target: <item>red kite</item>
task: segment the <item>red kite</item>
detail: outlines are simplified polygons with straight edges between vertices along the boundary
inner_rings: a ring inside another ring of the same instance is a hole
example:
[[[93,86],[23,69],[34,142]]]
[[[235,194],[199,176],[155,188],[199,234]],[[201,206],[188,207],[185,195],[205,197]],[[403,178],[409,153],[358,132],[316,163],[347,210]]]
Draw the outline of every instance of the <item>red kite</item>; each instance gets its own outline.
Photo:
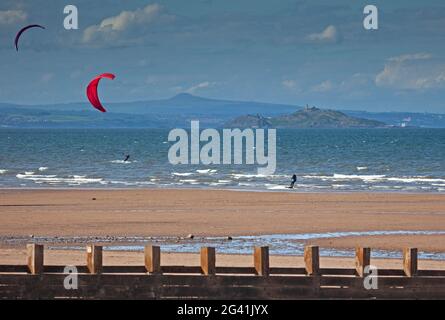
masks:
[[[88,86],[86,92],[88,99],[93,106],[95,108],[102,112],[106,112],[106,110],[101,103],[98,96],[97,88],[99,83],[102,78],[107,78],[113,80],[115,77],[115,75],[110,73],[105,73],[98,76],[91,81]]]

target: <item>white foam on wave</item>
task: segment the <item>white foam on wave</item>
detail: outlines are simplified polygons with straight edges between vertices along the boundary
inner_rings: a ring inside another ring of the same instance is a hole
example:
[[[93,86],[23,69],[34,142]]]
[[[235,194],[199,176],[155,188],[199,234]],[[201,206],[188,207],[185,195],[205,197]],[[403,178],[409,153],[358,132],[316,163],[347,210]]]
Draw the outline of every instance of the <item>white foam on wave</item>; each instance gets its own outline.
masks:
[[[207,184],[210,186],[222,186],[228,184],[226,183],[216,182],[212,182]]]
[[[232,175],[234,179],[251,178],[264,178],[267,176],[263,175],[247,174],[232,174]]]
[[[202,170],[196,170],[197,173],[204,174],[216,173],[218,171],[214,169],[204,169]]]
[[[407,187],[403,187],[402,190],[411,191],[416,191],[418,188],[414,186],[405,186]]]
[[[391,182],[414,183],[445,183],[445,179],[439,178],[432,178],[423,176],[403,177],[388,177],[385,175],[358,175],[338,174],[334,173],[332,176],[320,175],[306,175],[302,178],[311,179],[317,179],[325,181],[332,181],[361,180],[367,182]]]
[[[376,185],[375,186],[371,186],[368,188],[373,189],[379,189],[388,190],[392,188],[393,187],[388,186]]]
[[[113,180],[108,182],[111,184],[116,184],[128,186],[140,186],[151,185],[155,185],[155,183],[150,181],[136,181],[132,182],[126,181]],[[102,181],[101,184],[103,184]],[[106,181],[105,184],[107,183]]]
[[[130,164],[135,162],[137,161],[126,160],[128,161],[120,160],[114,160],[110,161],[111,163],[118,164]]]
[[[41,172],[48,170],[48,167],[40,167],[37,169]]]
[[[0,174],[4,174],[9,170],[4,169],[0,169]]]
[[[252,184],[248,183],[244,183],[240,182],[239,184],[238,182],[238,186],[252,186]]]
[[[359,166],[355,168],[358,170],[356,171],[363,171],[368,169],[368,167],[364,166]]]
[[[266,185],[267,189],[270,190],[284,190],[288,189],[287,187],[278,185]]]
[[[54,178],[57,176],[55,175],[37,175],[24,172],[26,173],[24,174],[18,174],[15,176],[19,179],[28,179],[30,180],[42,178]]]
[[[445,179],[434,178],[430,178],[421,176],[416,176],[418,177],[395,177],[387,178],[388,181],[402,182],[407,183],[414,183],[418,182],[433,183],[445,183]]]
[[[337,189],[347,188],[351,186],[348,185],[340,184],[332,184],[332,188]]]
[[[182,179],[178,181],[181,181],[179,182],[186,183],[190,183],[192,184],[197,183],[197,180],[193,179]]]
[[[266,178],[271,179],[282,178],[289,177],[286,175],[273,175],[255,174],[231,174],[231,176],[235,179],[239,180],[240,179],[245,179],[262,178]]]
[[[351,175],[339,174],[335,174],[331,176],[321,175],[307,175],[303,176],[303,178],[308,179],[315,179],[325,181],[344,181],[353,180],[372,181],[376,181],[381,180],[385,178],[385,175]]]
[[[177,172],[173,172],[172,175],[177,176],[190,176],[194,174],[194,173],[189,172],[181,173]]]
[[[333,179],[345,180],[361,180],[365,181],[376,180],[380,180],[386,177],[384,176],[386,175],[352,175],[338,174],[334,174],[333,177]]]
[[[29,180],[39,184],[45,183],[53,185],[56,184],[65,184],[76,185],[96,183],[99,183],[104,179],[100,178],[87,178],[86,176],[72,175],[66,178],[62,177],[57,177],[57,175],[40,175],[30,174],[29,172],[25,172],[25,174],[18,174],[15,176],[19,179]]]

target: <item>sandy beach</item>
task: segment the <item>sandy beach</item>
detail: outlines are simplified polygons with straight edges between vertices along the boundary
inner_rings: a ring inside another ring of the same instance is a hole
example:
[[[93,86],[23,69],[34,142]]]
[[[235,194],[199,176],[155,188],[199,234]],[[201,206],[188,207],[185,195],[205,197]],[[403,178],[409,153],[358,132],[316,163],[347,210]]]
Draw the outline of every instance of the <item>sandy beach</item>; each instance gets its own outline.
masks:
[[[189,241],[199,243],[201,237],[220,236],[232,236],[234,240],[225,240],[226,245],[233,247],[239,240],[237,236],[365,231],[445,231],[445,195],[437,194],[357,193],[300,193],[188,190],[0,190],[0,265],[27,265],[26,243],[45,241],[44,263],[48,266],[87,265],[85,242],[76,237],[83,236],[98,244],[103,244],[100,239],[118,239],[104,244],[122,246],[130,237],[143,237],[149,239],[160,237],[171,237],[181,240],[175,242]],[[423,253],[443,254],[445,250],[445,233],[439,235],[403,234],[331,237],[306,240],[303,244],[317,244],[324,250],[331,248],[338,250],[362,246],[399,252],[405,247],[416,247]],[[143,251],[131,251],[127,248],[109,252],[106,247],[103,253],[103,265],[108,266],[144,266],[144,255]],[[198,247],[191,253],[166,252],[161,244],[161,266],[200,266]],[[216,265],[220,267],[254,267],[253,249],[243,254],[228,254],[217,250]],[[306,265],[301,255],[270,254],[270,267],[292,267],[301,268]],[[355,269],[355,262],[352,256],[320,256],[320,268],[332,268]],[[403,270],[403,260],[391,254],[390,258],[372,257],[371,264],[379,269]],[[418,262],[418,270],[445,270],[445,260],[432,260],[422,256]],[[184,240],[188,233],[196,235],[194,240]],[[63,238],[71,239],[65,248],[59,247],[64,245]],[[8,241],[21,238],[18,242]],[[149,241],[137,245],[146,245]]]
[[[86,256],[85,251],[73,250],[47,250],[45,253],[45,265],[58,265],[62,266],[71,265],[86,265]],[[127,265],[140,266],[144,264],[144,254],[141,252],[116,252],[104,251],[103,260],[104,265]],[[172,266],[200,266],[200,261],[199,254],[187,253],[161,253],[161,264]],[[253,257],[250,255],[240,255],[218,254],[216,260],[217,266],[225,267],[253,267]],[[0,264],[24,265],[26,261],[26,250],[22,248],[3,248],[0,252]],[[288,256],[270,256],[270,267],[291,267],[304,268],[304,262],[302,257]],[[354,269],[354,258],[321,257],[319,265],[323,268],[343,268]],[[402,269],[402,261],[399,259],[372,259],[372,264],[380,269]],[[419,270],[444,270],[445,266],[445,261],[419,260]]]
[[[191,234],[198,236],[228,236],[358,231],[412,230],[417,231],[426,230],[445,231],[445,195],[438,194],[364,193],[311,193],[249,192],[205,190],[57,190],[5,190],[0,190],[0,237],[15,236],[180,236]],[[316,239],[307,242],[326,247],[350,248],[359,245],[383,249],[398,249],[408,246],[418,247],[422,251],[445,252],[445,235],[385,235]]]

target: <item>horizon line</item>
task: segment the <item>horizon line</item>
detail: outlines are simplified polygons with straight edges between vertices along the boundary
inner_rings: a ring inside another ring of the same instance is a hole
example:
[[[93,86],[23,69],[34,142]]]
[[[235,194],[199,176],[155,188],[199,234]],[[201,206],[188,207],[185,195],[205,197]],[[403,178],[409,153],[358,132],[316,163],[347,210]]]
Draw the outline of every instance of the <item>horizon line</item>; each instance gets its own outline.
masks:
[[[386,111],[370,111],[362,109],[337,108],[311,105],[307,103],[303,105],[296,104],[280,103],[267,101],[245,100],[241,100],[220,99],[216,98],[206,97],[200,96],[186,92],[182,92],[166,98],[156,99],[136,100],[112,102],[107,103],[107,105],[126,104],[140,103],[149,102],[161,102],[171,100],[178,97],[182,96],[186,96],[195,98],[203,100],[207,100],[223,102],[253,103],[286,106],[299,108],[303,108],[306,106],[313,106],[321,109],[328,110],[332,110],[350,112],[382,113],[407,113],[422,114],[445,115],[445,113],[418,111],[398,111],[394,110]],[[9,104],[14,106],[29,107],[48,106],[63,105],[84,104],[88,105],[88,101],[57,102],[53,103],[43,103],[33,104],[12,102],[4,101],[0,101],[0,105]]]

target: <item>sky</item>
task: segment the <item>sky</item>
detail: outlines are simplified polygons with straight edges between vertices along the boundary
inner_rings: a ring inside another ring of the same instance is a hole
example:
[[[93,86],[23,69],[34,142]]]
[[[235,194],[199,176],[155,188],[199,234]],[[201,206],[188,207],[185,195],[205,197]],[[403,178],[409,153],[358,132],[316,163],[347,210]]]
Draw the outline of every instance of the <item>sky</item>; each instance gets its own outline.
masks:
[[[350,0],[162,0],[155,1],[135,0],[119,1],[115,0],[2,0],[0,4],[0,102],[27,104],[86,102],[85,89],[90,79],[101,73],[110,72],[118,77],[113,81],[105,80],[101,83],[101,97],[107,102],[143,101],[168,98],[184,92],[204,97],[221,99],[255,101],[301,105],[307,104],[325,108],[376,111],[407,111],[445,113],[445,3],[441,0],[376,0],[372,1]],[[377,6],[379,14],[379,30],[367,30],[363,27],[364,7],[369,4]],[[76,5],[79,15],[79,30],[66,30],[63,25],[65,16],[63,10],[66,5]],[[32,29],[21,37],[19,53],[14,50],[13,41],[19,28],[32,23],[43,24],[47,30]]]

